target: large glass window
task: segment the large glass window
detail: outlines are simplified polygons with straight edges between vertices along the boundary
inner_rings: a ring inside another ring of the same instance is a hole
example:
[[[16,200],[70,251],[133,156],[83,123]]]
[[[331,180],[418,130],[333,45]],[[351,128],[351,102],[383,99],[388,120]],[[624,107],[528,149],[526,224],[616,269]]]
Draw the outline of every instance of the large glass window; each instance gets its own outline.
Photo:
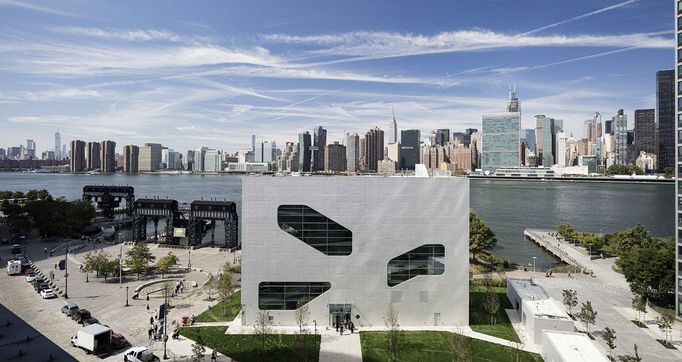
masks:
[[[420,275],[439,275],[444,273],[445,267],[445,249],[443,245],[437,244],[426,244],[394,258],[388,262],[387,273],[387,277],[388,285],[392,287]]]
[[[278,223],[280,228],[300,240],[326,255],[333,256],[346,256],[351,254],[352,250],[352,232],[344,227],[311,208],[304,205],[281,205],[278,209]]]
[[[296,310],[299,301],[303,301],[304,304],[319,296],[331,288],[331,284],[327,282],[259,282],[258,297],[259,310]]]

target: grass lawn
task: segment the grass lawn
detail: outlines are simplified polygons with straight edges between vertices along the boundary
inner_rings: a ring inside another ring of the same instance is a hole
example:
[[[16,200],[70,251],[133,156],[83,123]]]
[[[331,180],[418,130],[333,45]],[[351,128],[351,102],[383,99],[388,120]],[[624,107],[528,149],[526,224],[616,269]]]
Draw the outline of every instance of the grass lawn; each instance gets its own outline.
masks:
[[[506,287],[494,287],[495,292],[498,294],[501,306],[496,316],[496,325],[489,325],[490,319],[489,314],[484,310],[483,306],[486,299],[486,289],[484,286],[472,285],[470,287],[469,306],[470,310],[469,312],[470,326],[474,331],[505,339],[518,342],[520,341],[504,309],[511,309],[512,307],[506,295]]]
[[[223,303],[222,302],[215,305],[208,310],[202,313],[196,317],[196,322],[209,322],[232,321],[237,315],[241,309],[241,291],[237,291],[230,296],[230,299],[226,303],[226,313],[227,314],[223,315]]]
[[[180,334],[195,341],[201,336],[204,345],[241,362],[280,361],[291,361],[314,362],[319,360],[320,335],[307,335],[304,343],[297,340],[298,335],[271,335],[267,342],[267,353],[262,355],[259,349],[259,341],[257,335],[241,335],[225,334],[226,327],[185,327],[180,329]]]
[[[456,361],[457,359],[451,351],[451,342],[453,334],[448,332],[432,331],[409,331],[404,333],[404,343],[403,352],[399,357],[400,361],[436,362],[443,361]],[[518,352],[519,361],[528,362],[542,362],[540,355],[514,349],[514,348],[466,337],[474,361],[486,362],[503,361],[513,361]],[[363,361],[370,362],[388,361],[386,350],[387,338],[387,332],[360,332]]]

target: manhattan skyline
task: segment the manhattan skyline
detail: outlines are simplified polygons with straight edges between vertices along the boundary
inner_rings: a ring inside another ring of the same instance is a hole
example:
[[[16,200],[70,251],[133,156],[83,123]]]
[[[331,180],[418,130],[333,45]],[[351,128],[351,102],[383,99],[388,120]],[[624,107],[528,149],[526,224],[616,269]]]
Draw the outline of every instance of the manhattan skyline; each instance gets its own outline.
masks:
[[[358,2],[281,4],[273,1],[250,4],[200,3],[118,3],[22,2],[0,0],[0,19],[3,25],[0,65],[4,86],[0,93],[1,144],[14,144],[31,137],[41,150],[48,149],[59,126],[64,144],[73,139],[97,140],[114,139],[118,144],[158,142],[183,150],[208,145],[231,150],[250,146],[250,134],[282,144],[294,140],[296,134],[322,124],[329,132],[328,141],[342,141],[342,132],[361,132],[376,126],[386,130],[394,107],[399,129],[453,129],[480,128],[481,114],[504,111],[509,82],[516,83],[522,109],[522,128],[532,128],[535,113],[563,120],[567,131],[580,136],[583,122],[599,110],[609,119],[621,107],[631,116],[636,108],[655,108],[655,71],[672,68],[670,52],[674,44],[670,3],[653,1],[547,1],[431,3],[424,6]]]

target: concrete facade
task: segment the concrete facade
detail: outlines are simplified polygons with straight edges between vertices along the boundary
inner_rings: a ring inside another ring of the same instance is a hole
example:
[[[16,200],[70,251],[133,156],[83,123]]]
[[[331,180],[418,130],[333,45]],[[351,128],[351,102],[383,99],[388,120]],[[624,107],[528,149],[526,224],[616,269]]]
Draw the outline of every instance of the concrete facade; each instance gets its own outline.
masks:
[[[243,325],[253,325],[259,311],[259,283],[264,282],[330,282],[330,289],[308,302],[311,323],[316,320],[317,326],[332,326],[331,304],[350,305],[352,318],[356,326],[384,326],[383,318],[390,303],[398,313],[401,326],[468,325],[468,234],[469,184],[467,179],[454,178],[378,177],[289,177],[277,178],[247,177],[243,179],[242,210],[243,244],[242,281]],[[284,205],[306,205],[352,232],[352,250],[349,255],[329,256],[281,229],[278,223],[278,207]],[[443,272],[437,275],[419,275],[389,287],[388,264],[393,259],[427,244],[438,244],[444,247]],[[269,310],[274,325],[295,325],[294,310]]]

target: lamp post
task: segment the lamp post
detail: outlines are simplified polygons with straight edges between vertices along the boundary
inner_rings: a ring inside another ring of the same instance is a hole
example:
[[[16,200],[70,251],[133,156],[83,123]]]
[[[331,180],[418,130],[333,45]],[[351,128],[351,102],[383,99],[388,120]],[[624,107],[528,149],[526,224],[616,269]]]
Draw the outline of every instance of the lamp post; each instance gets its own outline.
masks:
[[[123,287],[122,286],[122,253],[123,245],[121,242],[119,257],[119,288]]]
[[[532,257],[533,261],[533,271],[535,274],[536,270],[536,261],[537,257],[535,256]]]
[[[165,285],[164,288],[165,293],[164,294],[164,316],[163,314],[164,322],[163,332],[164,352],[163,359],[166,360],[167,358],[168,360],[166,344],[167,346],[167,324],[168,304],[167,300],[168,294],[168,285]]]
[[[130,287],[126,286],[126,307],[129,306],[128,298],[128,294],[129,288]]]
[[[65,250],[65,264],[64,262],[65,268],[65,272],[64,276],[65,280],[65,287],[64,296],[63,294],[64,299],[68,299],[68,257],[69,245],[70,241],[67,241],[67,242]]]
[[[188,269],[192,268],[191,267],[191,250],[188,250]]]

